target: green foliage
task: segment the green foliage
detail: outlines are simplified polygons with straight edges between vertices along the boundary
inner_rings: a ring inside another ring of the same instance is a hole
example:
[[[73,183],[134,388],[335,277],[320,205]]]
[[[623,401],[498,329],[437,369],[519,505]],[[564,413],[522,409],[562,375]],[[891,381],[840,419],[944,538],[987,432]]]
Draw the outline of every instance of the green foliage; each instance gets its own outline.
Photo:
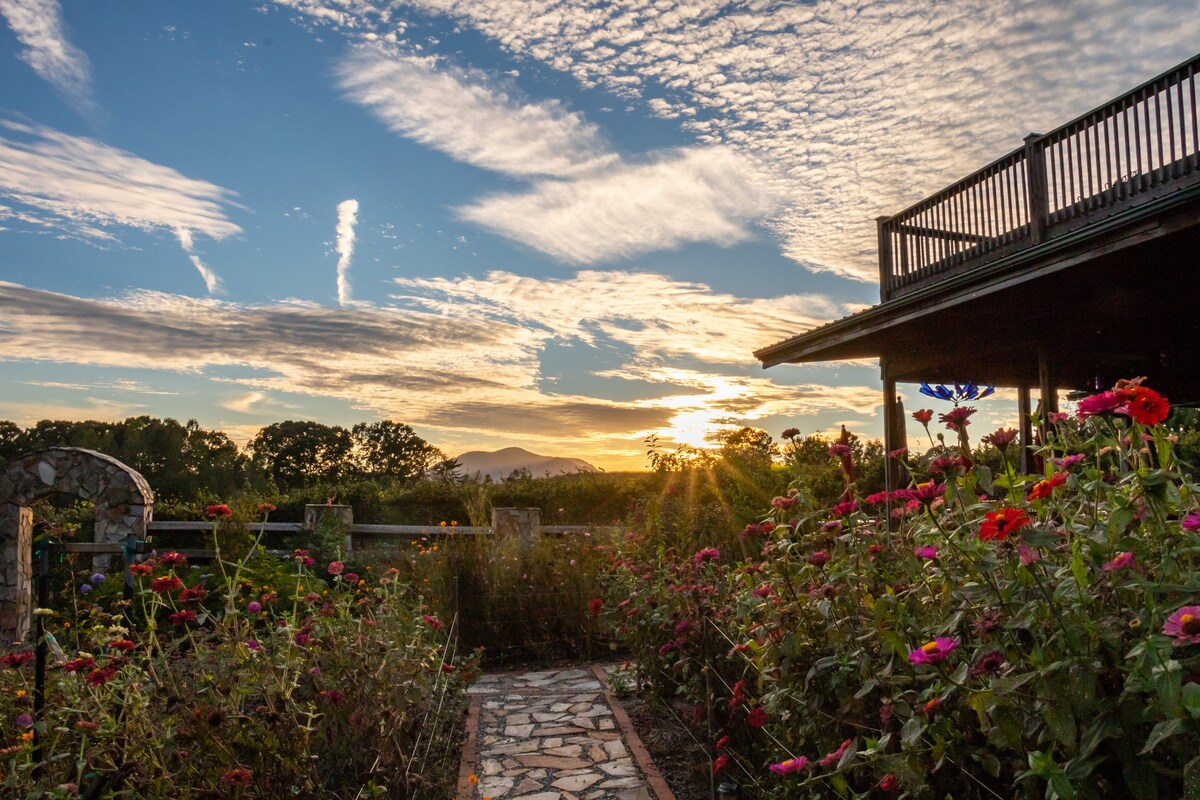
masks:
[[[63,654],[49,672],[46,711],[26,725],[33,712],[33,663],[14,658],[0,672],[0,716],[11,722],[0,731],[1,783],[5,797],[186,798],[394,797],[443,796],[452,793],[458,758],[457,729],[465,684],[472,679],[476,659],[457,657],[453,620],[432,617],[415,589],[392,575],[351,575],[348,567],[307,562],[303,553],[282,562],[253,542],[244,559],[223,558],[201,570],[169,552],[141,568],[132,604],[116,599],[116,579],[89,575],[91,565],[81,564],[71,583],[92,586],[40,614]],[[42,742],[42,763],[35,762],[34,731]]]
[[[609,621],[633,651],[642,676],[659,693],[695,710],[693,731],[708,738],[714,762],[756,797],[1054,798],[1163,800],[1197,794],[1196,744],[1200,729],[1200,581],[1195,570],[1200,544],[1197,486],[1174,458],[1175,430],[1132,422],[1118,413],[1060,422],[1040,454],[1047,460],[1044,474],[1016,475],[1010,451],[967,461],[958,446],[939,447],[909,464],[918,482],[897,496],[858,494],[859,505],[833,507],[841,476],[813,476],[829,467],[827,448],[812,438],[791,437],[784,454],[801,470],[790,491],[774,498],[766,524],[747,528],[744,540],[712,549],[649,525],[611,560]],[[795,755],[809,762],[790,772]]]

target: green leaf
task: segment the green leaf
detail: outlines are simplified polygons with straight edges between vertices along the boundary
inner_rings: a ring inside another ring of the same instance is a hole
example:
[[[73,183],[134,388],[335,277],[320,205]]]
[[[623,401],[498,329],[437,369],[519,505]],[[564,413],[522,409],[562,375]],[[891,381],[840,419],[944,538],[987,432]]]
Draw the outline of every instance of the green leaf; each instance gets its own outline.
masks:
[[[1073,576],[1077,584],[1081,590],[1086,590],[1090,583],[1087,566],[1082,553],[1082,540],[1076,539],[1072,544],[1072,555],[1070,567]]]
[[[1200,756],[1188,762],[1184,769],[1184,792],[1182,800],[1200,800]]]
[[[1181,703],[1184,708],[1192,718],[1200,718],[1200,684],[1192,683],[1188,683],[1182,687],[1181,698]]]
[[[1066,747],[1074,748],[1076,741],[1076,726],[1074,718],[1066,704],[1056,703],[1044,707],[1042,713],[1049,729],[1054,738]]]
[[[911,749],[915,748],[919,745],[921,737],[927,728],[919,717],[913,716],[906,721],[901,730],[901,738],[904,746]]]
[[[864,683],[857,693],[854,695],[855,699],[861,699],[867,696],[871,691],[875,689],[878,684],[878,680],[875,678],[869,678]]]
[[[1152,751],[1159,743],[1173,735],[1179,731],[1183,724],[1183,720],[1179,719],[1173,719],[1160,722],[1153,728],[1144,746],[1138,755],[1143,755]]]
[[[1052,774],[1049,779],[1050,788],[1053,792],[1055,797],[1062,798],[1062,800],[1073,800],[1076,796],[1076,790],[1065,773],[1060,771]]]
[[[1056,533],[1052,531],[1041,529],[1031,529],[1022,532],[1022,541],[1028,545],[1034,547],[1049,547],[1057,544],[1061,541],[1061,537]]]

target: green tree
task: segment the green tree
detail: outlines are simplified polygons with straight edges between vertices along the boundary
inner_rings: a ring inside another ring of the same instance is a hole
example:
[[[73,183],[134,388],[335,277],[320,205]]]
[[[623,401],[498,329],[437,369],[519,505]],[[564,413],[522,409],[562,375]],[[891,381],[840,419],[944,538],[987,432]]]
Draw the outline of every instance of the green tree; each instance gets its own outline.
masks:
[[[320,481],[335,482],[353,471],[353,440],[349,431],[339,426],[329,426],[317,422],[288,420],[263,427],[248,446],[255,461],[280,489],[285,490],[304,487]]]
[[[377,422],[356,424],[351,431],[356,466],[361,475],[368,477],[387,477],[405,482],[421,477],[433,465],[445,459],[445,455],[418,435],[407,425],[387,420]]]
[[[0,420],[0,464],[25,453],[22,442],[23,431],[19,426],[9,420]]]

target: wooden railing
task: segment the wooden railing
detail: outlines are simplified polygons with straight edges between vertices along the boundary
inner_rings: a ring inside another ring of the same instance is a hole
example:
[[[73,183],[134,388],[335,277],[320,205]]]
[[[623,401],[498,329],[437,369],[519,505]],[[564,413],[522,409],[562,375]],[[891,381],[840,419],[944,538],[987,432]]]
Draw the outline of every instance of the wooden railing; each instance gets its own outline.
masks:
[[[1200,122],[1197,111],[1196,73],[1200,70],[1198,55],[1137,88],[1047,134],[1027,136],[1024,146],[896,215],[878,219],[881,300],[886,301],[1066,233],[1083,228],[1177,188],[1185,188],[1200,180]]]

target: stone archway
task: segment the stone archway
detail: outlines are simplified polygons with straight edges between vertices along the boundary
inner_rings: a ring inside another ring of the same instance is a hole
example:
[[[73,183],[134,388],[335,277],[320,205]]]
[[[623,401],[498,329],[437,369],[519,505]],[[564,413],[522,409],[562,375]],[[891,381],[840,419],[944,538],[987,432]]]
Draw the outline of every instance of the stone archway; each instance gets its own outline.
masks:
[[[16,458],[0,466],[0,640],[19,641],[27,637],[30,627],[32,563],[32,539],[33,517],[29,506],[38,499],[56,493],[70,494],[95,504],[95,542],[121,542],[131,534],[143,540],[153,509],[153,494],[143,475],[114,458],[88,449],[71,447],[56,447]]]

